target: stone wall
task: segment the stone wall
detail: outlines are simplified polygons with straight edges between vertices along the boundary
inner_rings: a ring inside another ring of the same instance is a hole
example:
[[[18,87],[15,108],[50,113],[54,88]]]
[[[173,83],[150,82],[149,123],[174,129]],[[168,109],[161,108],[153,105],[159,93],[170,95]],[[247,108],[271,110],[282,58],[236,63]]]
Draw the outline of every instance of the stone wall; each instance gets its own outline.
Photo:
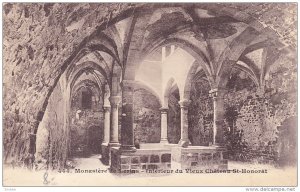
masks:
[[[177,88],[169,97],[168,106],[169,107],[168,114],[168,131],[167,136],[168,134],[168,139],[169,143],[174,144],[178,144],[179,140],[180,140],[181,132],[180,121],[181,123],[180,114],[180,106],[178,102],[179,102],[179,92]]]
[[[295,154],[296,145],[295,144],[295,138],[291,136],[291,142],[287,142],[284,132],[296,134],[296,124],[289,123],[291,119],[297,117],[296,106],[297,102],[296,95],[296,65],[289,59],[282,57],[271,66],[269,74],[267,74],[264,88],[257,87],[246,73],[236,69],[232,70],[230,78],[226,87],[228,91],[224,97],[224,122],[225,138],[227,143],[229,158],[233,160],[244,161],[252,161],[264,163],[271,163],[286,162],[291,163],[289,159],[296,159],[293,155],[286,160],[281,160],[287,156],[282,154]],[[189,111],[189,133],[190,139],[193,145],[208,145],[208,141],[211,141],[212,133],[213,108],[212,99],[208,97],[209,84],[202,78],[192,80],[192,85],[191,98],[192,102]],[[286,145],[284,151],[282,145]]]
[[[212,100],[209,96],[210,85],[207,80],[203,77],[199,77],[194,79],[193,78],[191,89],[192,87],[191,94],[191,98],[190,96],[191,103],[189,107],[189,135],[192,145],[203,146],[208,146],[212,139],[213,114],[213,104]]]
[[[156,143],[160,142],[160,104],[158,98],[157,98],[152,94],[144,89],[139,89],[134,92],[134,132],[135,142],[136,144],[141,143]]]
[[[296,65],[287,59],[279,59],[271,68],[266,80],[264,91],[259,88],[256,88],[249,78],[240,72],[233,72],[231,78],[236,80],[229,81],[228,88],[230,88],[228,93],[225,97],[225,125],[224,129],[230,130],[234,130],[235,134],[233,139],[228,138],[229,144],[232,148],[232,158],[240,160],[253,160],[265,163],[271,163],[279,160],[282,156],[279,151],[278,144],[281,143],[283,138],[278,129],[289,118],[297,116],[296,103]],[[294,127],[287,127],[285,128],[295,130]],[[289,68],[285,67],[289,61]],[[241,153],[246,155],[241,155],[236,153]]]
[[[136,144],[141,143],[159,143],[160,141],[161,130],[160,127],[160,110],[159,110],[161,106],[158,99],[155,95],[144,89],[139,89],[134,92],[134,135]],[[169,143],[176,144],[180,141],[180,107],[178,103],[179,101],[179,93],[177,88],[170,96],[168,106],[169,106],[168,117],[168,137]]]
[[[34,153],[35,139],[30,136],[35,133],[46,109],[48,99],[54,89],[58,80],[64,69],[62,66],[68,64],[70,58],[74,58],[74,52],[80,48],[80,44],[86,37],[90,35],[102,24],[107,23],[108,20],[118,15],[124,10],[129,8],[133,5],[125,4],[105,4],[69,3],[65,4],[59,3],[4,3],[3,8],[3,71],[4,76],[3,81],[3,94],[4,125],[3,134],[6,138],[3,143],[5,156],[4,157],[5,161],[9,162],[13,160],[17,161],[26,159],[29,155]]]
[[[65,99],[63,96],[62,88],[59,83],[55,88],[49,100],[48,106],[45,113],[44,117],[39,126],[36,137],[36,143],[35,164],[37,169],[43,168],[48,168],[52,169],[59,168],[63,168],[67,159],[68,147],[70,142],[68,125],[66,125],[67,121],[65,121],[66,115],[64,105],[65,107]]]

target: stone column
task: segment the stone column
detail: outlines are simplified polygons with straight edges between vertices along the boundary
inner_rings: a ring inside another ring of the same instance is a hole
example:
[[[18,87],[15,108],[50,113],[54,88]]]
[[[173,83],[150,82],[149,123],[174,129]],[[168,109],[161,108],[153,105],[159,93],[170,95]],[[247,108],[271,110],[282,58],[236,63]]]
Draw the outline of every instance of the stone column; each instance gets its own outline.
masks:
[[[213,98],[213,108],[214,112],[213,127],[213,145],[222,146],[224,145],[224,132],[223,128],[224,110],[224,100],[223,98],[225,91],[224,89],[214,89],[209,91],[211,97]]]
[[[167,144],[168,144],[167,129],[168,131],[167,116],[168,108],[162,107],[161,109],[160,107],[161,115],[161,138],[160,143]]]
[[[166,47],[162,47],[162,62],[164,62],[166,58]]]
[[[179,142],[179,146],[183,147],[187,147],[190,143],[188,136],[188,107],[190,103],[190,101],[185,99],[186,100],[183,100],[179,101],[180,106],[181,110],[181,138]]]
[[[134,118],[133,113],[133,101],[134,85],[134,81],[132,80],[123,80],[121,84],[122,90],[122,114],[121,135],[121,145],[120,150],[123,151],[133,152],[137,150],[136,149],[134,143],[134,131],[133,122]]]
[[[121,100],[121,97],[119,96],[112,96],[109,98],[111,105],[111,122],[110,133],[111,131],[110,138],[110,144],[119,144],[118,133],[118,122],[119,120],[118,115],[119,117],[118,111],[118,107]]]
[[[110,139],[110,110],[111,108],[108,104],[107,106],[103,106],[104,110],[104,138],[103,143],[109,143]]]

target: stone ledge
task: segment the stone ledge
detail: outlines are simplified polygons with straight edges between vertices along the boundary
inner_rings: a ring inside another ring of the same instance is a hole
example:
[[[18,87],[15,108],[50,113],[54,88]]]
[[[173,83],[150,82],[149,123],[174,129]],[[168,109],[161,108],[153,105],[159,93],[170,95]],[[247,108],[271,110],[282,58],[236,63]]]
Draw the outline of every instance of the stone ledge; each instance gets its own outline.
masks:
[[[228,165],[228,156],[226,148],[222,147],[212,146],[207,147],[201,146],[193,146],[186,148],[176,147],[172,148],[171,152],[172,156],[172,169],[185,169],[189,168],[193,169],[194,168],[198,169],[209,168],[223,169],[227,169]]]
[[[112,148],[111,153],[111,170],[119,172],[128,170],[132,170],[139,171],[147,169],[170,169],[171,167],[171,154],[170,150],[158,149],[138,149],[137,151],[133,152],[123,152],[120,150],[116,148]]]

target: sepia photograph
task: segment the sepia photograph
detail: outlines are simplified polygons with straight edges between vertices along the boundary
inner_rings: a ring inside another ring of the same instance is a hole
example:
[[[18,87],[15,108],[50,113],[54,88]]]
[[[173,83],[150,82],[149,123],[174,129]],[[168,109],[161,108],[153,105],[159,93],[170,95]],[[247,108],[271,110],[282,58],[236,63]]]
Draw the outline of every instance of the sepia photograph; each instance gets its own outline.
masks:
[[[294,2],[266,2],[262,3],[250,2],[195,2],[141,3],[119,2],[57,2],[53,3],[23,2],[4,2],[2,8],[2,185],[9,192],[11,187],[140,186],[259,187],[283,187],[284,191],[294,191],[298,185],[297,74],[297,44],[298,4]],[[256,188],[261,191],[265,188]]]

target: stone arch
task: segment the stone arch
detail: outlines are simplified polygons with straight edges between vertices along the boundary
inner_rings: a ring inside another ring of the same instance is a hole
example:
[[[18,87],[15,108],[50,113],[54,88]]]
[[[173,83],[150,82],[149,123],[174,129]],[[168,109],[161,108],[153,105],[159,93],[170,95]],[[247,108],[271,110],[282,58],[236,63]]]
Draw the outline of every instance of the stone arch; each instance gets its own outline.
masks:
[[[70,77],[71,78],[67,80],[66,74],[65,72],[61,78],[63,78],[63,89],[65,89],[65,93],[68,95],[65,102],[66,102],[66,106],[67,106],[71,107],[71,100],[67,99],[70,98],[71,98],[71,94],[73,90],[75,82],[81,74],[87,71],[91,71],[97,82],[99,89],[100,93],[101,91],[101,82],[98,77],[98,76],[94,71],[94,67],[97,67],[97,70],[102,69],[100,66],[92,62],[86,62],[81,65],[85,65],[85,68],[80,68],[81,66],[80,67],[76,66],[74,71],[71,71]],[[65,120],[65,124],[67,129],[69,129],[69,122],[66,118]],[[33,147],[35,152],[36,145],[34,141],[34,145]],[[37,132],[39,124],[37,127],[35,130]],[[65,111],[64,114],[69,113]],[[66,108],[66,110],[70,110],[71,109],[67,109],[68,107]],[[49,99],[51,95],[50,93],[49,97]],[[48,107],[45,107],[45,111],[46,109]],[[103,71],[101,72],[105,74]],[[48,105],[48,100],[47,103]]]
[[[249,67],[246,67],[242,65],[241,65],[238,61],[234,67],[237,67],[246,72],[250,75],[252,79],[257,85],[258,86],[260,85],[260,81],[259,81],[261,73],[259,68],[257,66],[252,60],[245,56],[241,56],[239,59],[239,61],[241,61],[247,65]]]
[[[168,109],[168,116],[167,120],[168,124],[167,133],[168,137],[168,141],[173,144],[178,144],[181,134],[181,126],[180,128],[181,123],[181,119],[180,106],[178,102],[180,101],[180,97],[179,88],[177,85],[178,84],[172,84],[174,85],[170,87],[166,105]]]
[[[35,134],[39,123],[42,119],[48,103],[49,98],[52,93],[54,88],[57,84],[62,74],[69,64],[72,63],[72,60],[76,55],[82,44],[81,42],[76,48],[75,46],[75,52],[64,62],[62,66],[54,76],[53,80],[47,90],[46,96],[44,96],[43,101],[41,106],[39,106],[39,109],[34,119],[36,119],[36,122],[33,129],[35,131],[33,131]],[[216,6],[217,7],[211,7],[211,8],[207,5],[200,5],[196,7],[201,7],[219,14],[231,15],[231,16],[247,23],[252,26],[256,28],[262,28],[262,24],[250,17],[249,15],[237,10],[236,8],[229,8],[229,6],[224,6],[224,8],[220,9]],[[116,16],[116,17],[111,18],[106,22],[104,22],[96,28],[97,31],[102,30],[111,25],[131,15],[131,13],[137,8],[135,7],[130,7]],[[86,41],[89,39],[87,38],[86,38],[82,41]],[[164,6],[168,6],[166,5],[164,4]]]
[[[89,79],[86,79],[80,82],[74,86],[72,92],[75,93],[81,88],[84,87],[93,86],[98,89],[101,90],[98,84],[98,83],[95,82]],[[98,93],[99,94],[101,92],[98,92]]]
[[[250,78],[254,83],[258,88],[260,85],[258,77],[257,78],[256,74],[253,74],[253,72],[247,68],[241,65],[237,64],[232,68],[234,68],[238,69],[244,72],[249,75]]]
[[[141,6],[136,6],[130,7],[126,9],[116,16],[97,26],[95,31],[89,36],[85,37],[79,45],[74,49],[75,51],[66,59],[62,65],[59,73],[54,79],[53,83],[50,87],[42,105],[41,108],[36,117],[37,121],[35,128],[35,134],[39,123],[42,120],[44,112],[47,106],[49,98],[53,90],[61,76],[65,70],[74,60],[74,59],[78,57],[79,53],[86,44],[93,38],[98,35],[98,32],[103,30],[108,27],[122,20],[131,16],[135,11],[143,9],[144,5],[139,5]],[[247,14],[242,12],[235,8],[231,8],[227,6],[221,9],[218,7],[210,6],[204,4],[200,5],[195,5],[195,8],[199,8],[208,10],[219,15],[224,15],[232,17],[238,20],[248,24],[258,30],[260,30],[264,28],[262,24]],[[161,4],[156,6],[156,8],[163,7],[171,7],[176,5]]]
[[[103,100],[104,106],[110,106],[110,103],[109,99],[111,95],[110,87],[108,83],[107,82],[104,86],[104,94],[103,98],[104,102]]]
[[[157,98],[161,106],[162,106],[162,102],[161,97],[157,94],[159,93],[157,93],[150,87],[143,83],[138,81],[134,81],[134,85],[133,83],[134,89],[143,89],[147,91],[153,95]]]
[[[211,64],[209,59],[204,52],[195,46],[191,43],[186,40],[179,38],[175,37],[173,38],[168,38],[161,41],[156,42],[154,45],[154,46],[145,47],[143,56],[145,56],[149,53],[161,46],[175,45],[186,51],[194,57],[200,67],[201,66],[204,70],[205,72],[207,77],[211,80],[212,79],[212,75]]]
[[[96,36],[98,31],[101,31],[122,20],[131,16],[136,11],[145,9],[146,5],[136,5],[138,6],[133,6],[126,9],[114,17],[113,17],[97,26],[95,31],[89,36],[85,37],[81,43],[75,48],[75,50],[71,56],[62,64],[61,71],[55,79],[53,85],[50,87],[49,92],[46,97],[43,106],[41,107],[40,116],[38,113],[37,117],[41,116],[42,116],[43,112],[47,105],[47,101],[54,88],[58,81],[61,75],[70,63],[72,63],[73,59],[77,56],[79,52],[89,40]],[[248,14],[238,10],[237,8],[233,8],[228,6],[224,6],[224,8],[220,9],[219,7],[215,6],[211,6],[204,4],[200,4],[202,5],[193,5],[193,7],[198,8],[204,9],[212,12],[218,15],[224,15],[229,16],[240,21],[248,24],[258,30],[260,30],[264,28],[262,24]],[[153,8],[166,7],[179,7],[175,4],[159,4],[161,5],[157,5]],[[43,117],[41,117],[40,118],[36,118],[39,119]],[[186,5],[189,6],[191,5]]]
[[[189,72],[186,78],[184,89],[183,99],[189,100],[190,98],[190,94],[191,90],[192,82],[191,82],[195,75],[196,75],[198,67],[199,67],[199,63],[198,65],[197,61],[194,61],[194,62],[190,69],[189,68]]]
[[[91,41],[91,45],[92,43],[95,44],[100,44],[104,46],[108,51],[109,49],[112,54],[113,52],[113,55],[117,57],[119,56],[118,47],[114,39],[113,39],[106,34],[102,31],[99,31],[97,36],[98,37],[92,40]],[[112,27],[111,25],[110,29]],[[101,38],[98,38],[99,36]]]
[[[108,54],[116,61],[117,61],[118,64],[121,65],[121,63],[119,59],[110,49],[103,45],[98,43],[90,43],[92,44],[88,44],[84,49],[81,50],[83,51],[79,52],[80,55],[85,55],[85,53],[88,53],[96,51],[104,52]]]
[[[264,49],[275,46],[276,47],[281,47],[284,45],[279,42],[279,36],[271,29],[267,27],[262,26],[259,22],[252,18],[251,17],[252,23],[244,22],[250,25],[231,42],[223,52],[218,62],[218,68],[215,81],[215,87],[223,87],[226,83],[228,75],[233,67],[237,65],[237,61],[240,60],[247,64],[251,68],[253,72],[252,76],[257,84],[256,77],[258,77],[258,85],[261,85],[262,81],[260,75],[259,69],[247,59],[246,54],[262,48]],[[261,38],[266,39],[268,40],[261,40]],[[277,51],[278,54],[278,49],[279,48],[275,48]],[[259,42],[253,42],[257,40]],[[244,13],[244,15],[248,15]]]
[[[80,67],[75,71],[74,72],[70,78],[68,83],[69,83],[71,90],[74,85],[75,81],[85,72],[90,72],[95,76],[96,80],[97,80],[98,75],[94,72],[97,71],[99,71],[103,76],[104,78],[101,82],[101,79],[98,79],[100,81],[96,83],[98,83],[100,88],[102,88],[102,86],[105,82],[109,81],[108,80],[105,73],[104,74],[102,68],[100,68],[98,64],[92,63],[94,64],[90,65],[89,64],[82,67]],[[89,61],[88,63],[90,63]]]
[[[96,45],[92,45],[87,49],[81,48],[84,47],[86,43],[87,44],[90,39],[96,35],[96,30],[93,34],[85,38],[80,44],[77,51],[74,51],[72,55],[63,63],[59,73],[57,77],[56,77],[54,81],[53,86],[50,86],[50,87],[44,101],[40,111],[38,112],[37,117],[37,121],[35,125],[33,133],[36,134],[39,126],[39,124],[43,118],[46,109],[48,104],[48,101],[54,89],[59,81],[59,80],[66,70],[71,64],[76,63],[73,61],[79,61],[82,57],[88,53],[93,52],[90,50],[103,50],[113,57],[111,52],[106,48],[103,46]],[[28,149],[34,153],[36,146],[35,142],[36,138],[35,138],[34,137],[30,145],[30,149]],[[95,66],[96,68],[97,64],[92,64],[94,68]],[[102,70],[103,73],[103,68],[99,70],[100,74]]]
[[[152,9],[144,10],[144,12],[142,12],[140,8],[140,10],[136,10],[130,18],[130,26],[125,34],[124,43],[124,49],[123,66],[121,65],[123,68],[122,76],[122,80],[134,80],[135,78],[136,66],[140,63],[141,59],[141,57],[136,56],[141,54],[140,46],[141,48],[142,44],[146,30],[146,28],[148,21],[151,17],[152,13]],[[142,20],[142,18],[146,19],[146,22]],[[134,39],[134,41],[131,40]]]
[[[73,87],[71,91],[71,95],[70,98],[72,99],[75,94],[77,94],[77,91],[81,89],[82,88],[86,88],[90,89],[90,87],[94,87],[95,89],[95,94],[97,95],[93,95],[100,100],[102,98],[101,95],[102,90],[101,89],[98,84],[98,83],[95,82],[89,79],[84,79],[86,80],[81,81]],[[72,107],[72,102],[71,104],[71,109]]]
[[[104,77],[109,78],[109,73],[111,69],[110,69],[109,65],[98,51],[93,51],[95,52],[88,52],[79,59],[74,65],[70,65],[67,69],[65,73],[66,75],[66,79],[68,82],[74,72],[78,71],[80,69],[85,67],[89,67],[97,69]],[[91,57],[93,58],[88,58]]]
[[[98,26],[97,26],[95,31],[90,34],[92,35],[87,36],[75,47],[73,52],[62,64],[59,70],[58,74],[54,79],[53,83],[49,88],[48,92],[41,107],[41,108],[36,117],[37,121],[33,132],[36,133],[38,126],[39,123],[42,119],[48,103],[49,98],[62,75],[68,67],[70,65],[81,58],[84,55],[92,50],[102,50],[106,52],[116,59],[116,57],[112,55],[112,53],[109,49],[102,45],[94,45],[92,44],[87,47],[85,46],[94,38],[98,36],[99,39],[99,35],[98,32],[104,30],[108,27],[113,25],[118,22],[132,15],[132,14],[136,8],[137,7],[128,7],[130,8],[126,9],[119,14],[105,22],[103,22]],[[34,143],[33,141],[34,145],[35,147],[35,141]],[[118,58],[117,61],[119,61]]]
[[[226,86],[229,74],[230,74],[231,69],[236,63],[244,51],[247,47],[260,33],[260,32],[251,27],[248,27],[232,41],[222,53],[218,62],[218,68],[217,68],[215,80],[214,85],[215,88],[221,87],[221,88]]]
[[[79,91],[79,93],[83,96],[81,97],[85,97],[85,99],[82,99],[80,102],[80,104],[81,108],[86,109],[90,109],[92,104],[92,100],[93,92],[91,87],[87,86],[81,86],[78,91]],[[72,109],[72,105],[71,103],[71,107]],[[72,97],[71,99],[73,99]]]
[[[268,46],[263,49],[262,70],[261,69],[260,83],[262,87],[264,86],[265,78],[268,73],[269,73],[270,69],[272,66],[277,60],[281,55],[282,53],[277,49],[279,48]]]
[[[115,43],[117,52],[118,53],[118,57],[122,60],[124,54],[123,52],[124,46],[122,40],[118,31],[116,27],[116,25],[112,25],[107,29],[105,29],[109,31],[109,35],[111,35]]]
[[[259,49],[264,48],[272,44],[269,40],[263,40],[265,41],[260,41],[260,42],[249,45],[243,52],[241,55],[241,57],[242,57],[249,53]]]
[[[123,75],[124,72],[122,67],[114,62],[112,68],[111,81],[110,79],[111,85],[110,83],[111,89],[111,96],[117,96],[121,94],[120,82],[121,82]]]
[[[169,79],[164,90],[163,97],[163,101],[164,101],[162,106],[164,107],[168,107],[168,104],[169,96],[171,92],[172,87],[175,82],[174,78],[170,78],[172,79]]]
[[[92,75],[95,79],[96,83],[97,83],[100,90],[101,91],[103,90],[103,86],[105,82],[105,80],[99,78],[99,77],[94,70],[95,69],[90,68],[86,68],[81,70],[77,73],[76,74],[75,78],[74,78],[68,83],[68,87],[70,90],[70,94],[72,93],[73,89],[74,86],[78,78],[80,78],[81,75],[85,73],[91,73]]]

